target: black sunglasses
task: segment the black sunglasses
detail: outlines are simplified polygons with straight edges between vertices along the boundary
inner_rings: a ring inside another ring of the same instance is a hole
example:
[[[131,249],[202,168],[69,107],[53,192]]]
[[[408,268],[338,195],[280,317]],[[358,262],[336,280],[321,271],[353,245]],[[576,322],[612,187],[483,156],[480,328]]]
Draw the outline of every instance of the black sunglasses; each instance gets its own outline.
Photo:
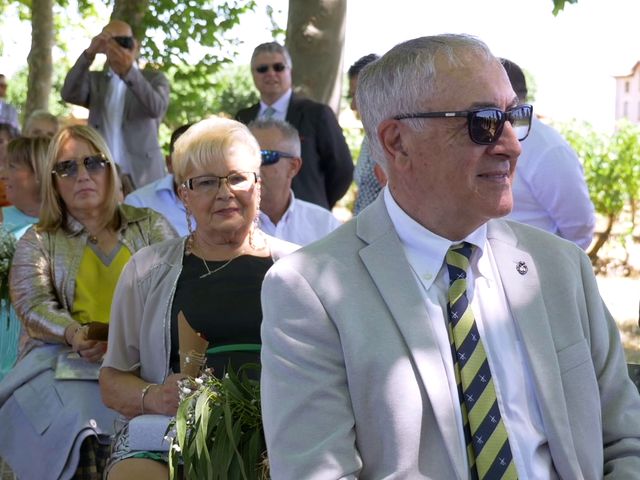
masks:
[[[113,37],[112,37],[120,46],[126,49],[132,50],[134,46],[134,44],[133,37],[129,36],[115,36]]]
[[[261,165],[265,166],[274,164],[278,162],[282,158],[295,158],[296,156],[288,153],[274,150],[261,150],[261,155],[262,161]]]
[[[61,178],[72,177],[76,177],[79,170],[79,164],[82,163],[89,174],[101,173],[109,162],[103,154],[96,154],[85,157],[79,161],[75,160],[68,160],[57,163],[53,168],[52,173],[57,175]]]
[[[279,62],[271,65],[265,64],[260,65],[255,68],[255,71],[258,73],[263,74],[268,72],[269,68],[272,68],[274,72],[278,72],[279,73],[285,70],[288,67],[283,63]]]
[[[495,144],[499,139],[502,133],[505,122],[509,121],[514,129],[517,137],[520,142],[528,136],[530,130],[533,106],[529,105],[519,105],[505,111],[495,108],[484,108],[467,111],[439,112],[427,112],[397,115],[392,118],[398,120],[417,118],[449,118],[462,117],[467,119],[469,137],[474,143],[482,145],[488,145]]]

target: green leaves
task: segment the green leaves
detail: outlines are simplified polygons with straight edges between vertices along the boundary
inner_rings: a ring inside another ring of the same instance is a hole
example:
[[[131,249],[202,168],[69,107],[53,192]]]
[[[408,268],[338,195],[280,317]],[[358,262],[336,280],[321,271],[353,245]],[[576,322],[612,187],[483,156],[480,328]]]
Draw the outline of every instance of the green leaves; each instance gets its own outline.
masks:
[[[577,3],[578,0],[553,0],[554,7],[553,10],[553,15],[557,17],[558,13],[564,9],[566,3],[573,4]]]
[[[266,449],[261,419],[259,382],[251,377],[250,372],[259,372],[259,366],[254,364],[243,365],[237,374],[230,368],[224,378],[218,379],[207,371],[197,379],[188,379],[183,382],[189,392],[184,395],[175,418],[176,435],[172,442],[170,464],[170,478],[176,478],[176,466],[179,457],[183,460],[185,478],[216,480],[255,480],[268,478],[268,468],[265,468]]]

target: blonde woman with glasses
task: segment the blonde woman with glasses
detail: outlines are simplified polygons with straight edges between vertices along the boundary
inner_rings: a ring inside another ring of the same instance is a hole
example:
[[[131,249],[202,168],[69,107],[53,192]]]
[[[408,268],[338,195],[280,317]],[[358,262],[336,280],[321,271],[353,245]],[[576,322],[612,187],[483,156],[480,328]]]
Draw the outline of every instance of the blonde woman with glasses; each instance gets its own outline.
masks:
[[[81,373],[90,377],[90,364],[100,362],[106,349],[106,341],[89,337],[87,325],[108,324],[114,289],[122,269],[132,255],[141,248],[175,236],[175,231],[161,215],[146,209],[118,205],[115,164],[104,141],[96,131],[86,126],[68,126],[57,133],[49,147],[46,167],[41,179],[43,200],[38,223],[22,237],[17,246],[10,277],[10,286],[12,303],[23,325],[18,363],[0,384],[0,454],[20,478],[100,478],[113,428],[114,413],[102,405],[97,381],[67,379]],[[77,357],[71,371],[61,371],[59,364],[67,362],[70,351]]]
[[[197,225],[187,237],[155,245],[136,254],[124,270],[117,287],[112,311],[109,344],[100,376],[100,383],[105,404],[119,412],[122,427],[116,436],[108,471],[108,479],[167,478],[166,452],[135,451],[129,443],[129,420],[143,414],[175,415],[179,402],[177,380],[182,377],[180,361],[178,328],[179,318],[184,318],[192,329],[213,346],[221,347],[237,344],[259,344],[261,318],[260,289],[264,275],[277,258],[295,249],[294,245],[265,235],[257,228],[260,194],[260,147],[247,128],[237,121],[211,117],[190,127],[177,141],[172,159],[180,196],[186,207],[189,226],[193,215]],[[244,363],[258,361],[257,354],[208,355],[207,365],[214,368],[214,374],[222,375],[229,361],[236,368]]]

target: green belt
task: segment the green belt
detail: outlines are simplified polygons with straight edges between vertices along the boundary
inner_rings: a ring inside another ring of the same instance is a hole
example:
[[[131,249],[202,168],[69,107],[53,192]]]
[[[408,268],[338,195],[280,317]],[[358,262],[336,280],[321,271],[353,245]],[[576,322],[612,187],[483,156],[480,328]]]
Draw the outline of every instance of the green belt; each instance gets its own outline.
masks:
[[[261,344],[228,344],[230,345],[225,345],[209,348],[206,353],[209,354],[214,354],[230,352],[255,352],[259,353],[261,350]]]

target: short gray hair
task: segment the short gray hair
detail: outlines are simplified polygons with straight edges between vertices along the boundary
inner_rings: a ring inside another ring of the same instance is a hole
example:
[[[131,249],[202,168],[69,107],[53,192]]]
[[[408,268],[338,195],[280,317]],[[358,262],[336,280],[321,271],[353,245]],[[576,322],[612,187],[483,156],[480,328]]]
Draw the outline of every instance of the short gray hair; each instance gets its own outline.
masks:
[[[282,135],[288,147],[288,153],[292,154],[298,157],[301,157],[301,144],[298,130],[288,122],[271,117],[272,118],[265,118],[257,119],[249,123],[248,127],[252,132],[256,130],[265,130],[273,128],[277,129]]]
[[[436,58],[444,58],[450,66],[463,66],[466,61],[465,54],[472,52],[483,57],[488,61],[497,60],[485,43],[473,36],[461,34],[445,34],[417,38],[398,44],[378,60],[366,66],[359,75],[356,100],[366,133],[369,140],[373,158],[387,171],[387,162],[377,135],[377,129],[381,122],[400,114],[414,112],[417,106],[423,106],[433,94],[437,74],[436,67]],[[421,128],[423,120],[408,120],[414,128]]]
[[[292,63],[290,54],[287,48],[277,42],[269,42],[258,45],[254,50],[251,59],[251,67],[254,68],[254,60],[259,54],[264,53],[278,53],[284,56],[287,67],[292,68]]]

